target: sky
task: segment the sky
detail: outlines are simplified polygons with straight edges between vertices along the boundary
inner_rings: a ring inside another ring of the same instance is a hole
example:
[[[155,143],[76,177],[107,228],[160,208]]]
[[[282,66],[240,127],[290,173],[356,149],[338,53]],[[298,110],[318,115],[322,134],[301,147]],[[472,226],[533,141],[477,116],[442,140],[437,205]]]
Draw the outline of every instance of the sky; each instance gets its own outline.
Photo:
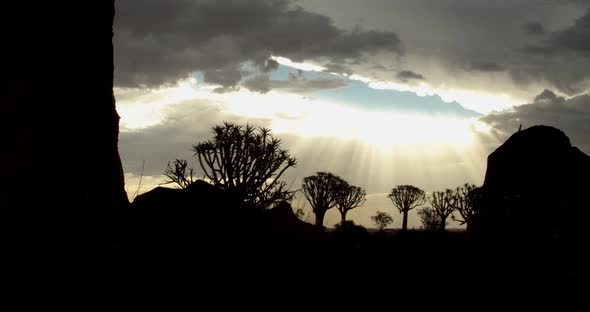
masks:
[[[485,174],[487,156],[522,125],[523,129],[540,124],[554,126],[564,131],[574,145],[590,154],[590,29],[590,1],[584,0],[429,0],[172,0],[117,0],[114,26],[115,90],[118,111],[121,116],[119,146],[125,174],[127,192],[130,199],[159,185],[168,161],[183,157],[199,169],[190,150],[191,145],[212,138],[211,127],[226,121],[268,127],[298,161],[298,166],[287,171],[283,178],[292,189],[300,188],[302,179],[319,171],[329,171],[366,190],[368,195],[364,205],[349,212],[348,218],[366,227],[375,227],[369,218],[377,211],[389,212],[394,218],[393,228],[401,226],[401,216],[386,196],[395,185],[412,184],[429,193],[469,183],[481,185]],[[300,194],[293,202],[294,208],[303,208],[310,223],[314,216]],[[339,221],[338,211],[333,209],[327,212],[325,225],[330,226]],[[414,210],[409,217],[409,227],[419,228],[420,223]]]

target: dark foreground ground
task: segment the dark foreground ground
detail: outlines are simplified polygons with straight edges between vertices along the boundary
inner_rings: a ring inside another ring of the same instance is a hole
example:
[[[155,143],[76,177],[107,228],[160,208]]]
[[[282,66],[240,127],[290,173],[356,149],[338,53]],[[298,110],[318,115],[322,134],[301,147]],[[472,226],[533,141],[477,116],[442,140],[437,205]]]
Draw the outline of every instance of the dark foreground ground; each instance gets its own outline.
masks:
[[[67,243],[37,240],[15,242],[2,248],[19,254],[6,257],[12,261],[3,265],[2,303],[135,303],[140,304],[187,303],[200,305],[217,304],[274,304],[288,306],[298,304],[309,306],[321,304],[403,305],[439,305],[529,303],[585,304],[588,297],[588,255],[580,251],[587,245],[574,241],[558,246],[547,243],[489,240],[483,241],[467,239],[464,232],[430,233],[412,231],[408,233],[356,235],[315,234],[303,237],[244,235],[210,235],[199,238],[150,237],[144,233],[130,233],[127,239],[71,241]]]

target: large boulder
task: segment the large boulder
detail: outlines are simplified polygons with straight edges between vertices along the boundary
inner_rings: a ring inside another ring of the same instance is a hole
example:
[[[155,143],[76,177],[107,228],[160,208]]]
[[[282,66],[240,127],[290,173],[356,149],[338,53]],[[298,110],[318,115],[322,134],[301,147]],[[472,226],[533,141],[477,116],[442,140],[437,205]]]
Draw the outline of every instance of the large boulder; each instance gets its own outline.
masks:
[[[569,138],[560,130],[547,126],[534,126],[515,133],[502,145],[489,155],[487,169],[484,183],[485,201],[479,220],[477,228],[479,232],[497,237],[507,236],[513,238],[537,239],[576,238],[586,235],[587,229],[585,228],[590,216],[588,203],[584,195],[590,188],[590,157],[571,145]]]

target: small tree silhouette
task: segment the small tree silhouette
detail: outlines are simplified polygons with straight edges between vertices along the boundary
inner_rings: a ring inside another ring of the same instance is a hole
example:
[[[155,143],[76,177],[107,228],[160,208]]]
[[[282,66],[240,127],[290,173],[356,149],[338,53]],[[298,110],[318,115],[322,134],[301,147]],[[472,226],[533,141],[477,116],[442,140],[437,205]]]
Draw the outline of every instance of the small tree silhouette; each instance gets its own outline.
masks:
[[[425,207],[418,210],[417,213],[419,217],[422,224],[421,228],[425,230],[432,231],[437,230],[440,226],[440,219],[432,207]]]
[[[316,216],[316,227],[323,228],[323,222],[326,211],[334,207],[337,203],[339,190],[348,184],[343,179],[331,173],[325,172],[317,172],[317,174],[313,176],[304,177],[301,191],[312,207],[313,211]]]
[[[453,213],[452,217],[453,221],[459,222],[461,225],[466,224],[467,228],[466,230],[470,232],[474,219],[479,212],[483,201],[483,189],[472,184],[467,183],[462,186],[457,187],[456,192],[456,201],[454,206],[455,210],[459,213],[459,217],[456,217]]]
[[[166,170],[165,169],[164,174],[168,179],[162,183],[162,185],[174,183],[181,188],[186,188],[195,181],[195,173],[193,168],[188,167],[188,163],[187,160],[181,159],[176,159],[173,163],[173,168],[170,162],[168,162]]]
[[[221,126],[216,126],[212,129],[214,136],[211,140],[194,145],[193,150],[206,177],[213,184],[233,193],[246,204],[253,205],[264,208],[268,208],[281,201],[291,199],[294,192],[288,191],[285,182],[278,180],[287,169],[296,166],[296,160],[289,155],[286,150],[281,148],[281,141],[272,136],[269,129],[263,128],[256,128],[250,125],[242,126],[226,122]]]
[[[371,218],[381,232],[390,224],[393,223],[393,218],[389,214],[385,212],[377,211],[377,212],[375,216],[371,216]]]
[[[455,193],[451,189],[447,189],[443,192],[433,192],[428,198],[428,200],[432,206],[434,212],[438,217],[439,221],[439,225],[438,230],[444,231],[446,227],[447,222],[447,218],[451,215],[455,209],[455,205],[457,198]]]
[[[403,214],[402,225],[402,231],[407,231],[408,213],[411,210],[425,203],[425,193],[420,189],[414,186],[410,185],[399,185],[392,189],[391,193],[386,196],[390,198],[394,206]]]
[[[332,233],[333,237],[339,238],[342,241],[346,243],[356,247],[360,247],[360,243],[368,236],[368,232],[365,227],[360,225],[356,225],[353,221],[349,220],[343,223],[339,223],[335,225],[335,229]]]
[[[352,186],[345,182],[340,187],[337,191],[337,195],[335,201],[335,206],[341,214],[341,224],[344,224],[346,220],[346,216],[347,212],[355,208],[363,205],[365,201],[366,193],[361,187],[356,186]]]

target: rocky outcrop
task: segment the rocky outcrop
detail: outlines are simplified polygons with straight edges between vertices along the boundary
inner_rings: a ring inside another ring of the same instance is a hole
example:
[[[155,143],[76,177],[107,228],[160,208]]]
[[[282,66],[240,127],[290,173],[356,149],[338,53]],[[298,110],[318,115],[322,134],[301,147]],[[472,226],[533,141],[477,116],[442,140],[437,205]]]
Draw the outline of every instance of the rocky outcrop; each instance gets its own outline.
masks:
[[[170,238],[175,239],[191,239],[206,236],[220,235],[237,226],[242,222],[247,223],[238,214],[242,213],[237,200],[215,187],[203,181],[198,180],[186,189],[174,189],[162,187],[158,187],[146,193],[140,195],[132,202],[129,220],[138,235],[160,239]]]
[[[316,229],[313,225],[300,220],[293,212],[292,206],[288,202],[282,201],[273,208],[268,211],[271,228],[273,234],[290,236],[305,235],[316,233]]]
[[[586,224],[590,215],[588,202],[585,195],[590,188],[590,157],[571,145],[569,138],[561,131],[555,128],[546,126],[534,126],[514,134],[502,145],[489,155],[484,185],[485,195],[485,203],[477,224],[478,231],[491,235],[538,239],[575,238],[586,234]]]
[[[296,236],[313,233],[313,226],[298,219],[294,214],[290,205],[286,202],[279,203],[275,208],[266,210],[245,206],[235,197],[225,191],[203,181],[199,180],[185,189],[174,189],[158,187],[137,197],[132,204],[130,221],[138,232],[154,238],[164,238],[185,239],[209,237],[215,238],[228,236],[237,239],[251,235],[265,235]]]

